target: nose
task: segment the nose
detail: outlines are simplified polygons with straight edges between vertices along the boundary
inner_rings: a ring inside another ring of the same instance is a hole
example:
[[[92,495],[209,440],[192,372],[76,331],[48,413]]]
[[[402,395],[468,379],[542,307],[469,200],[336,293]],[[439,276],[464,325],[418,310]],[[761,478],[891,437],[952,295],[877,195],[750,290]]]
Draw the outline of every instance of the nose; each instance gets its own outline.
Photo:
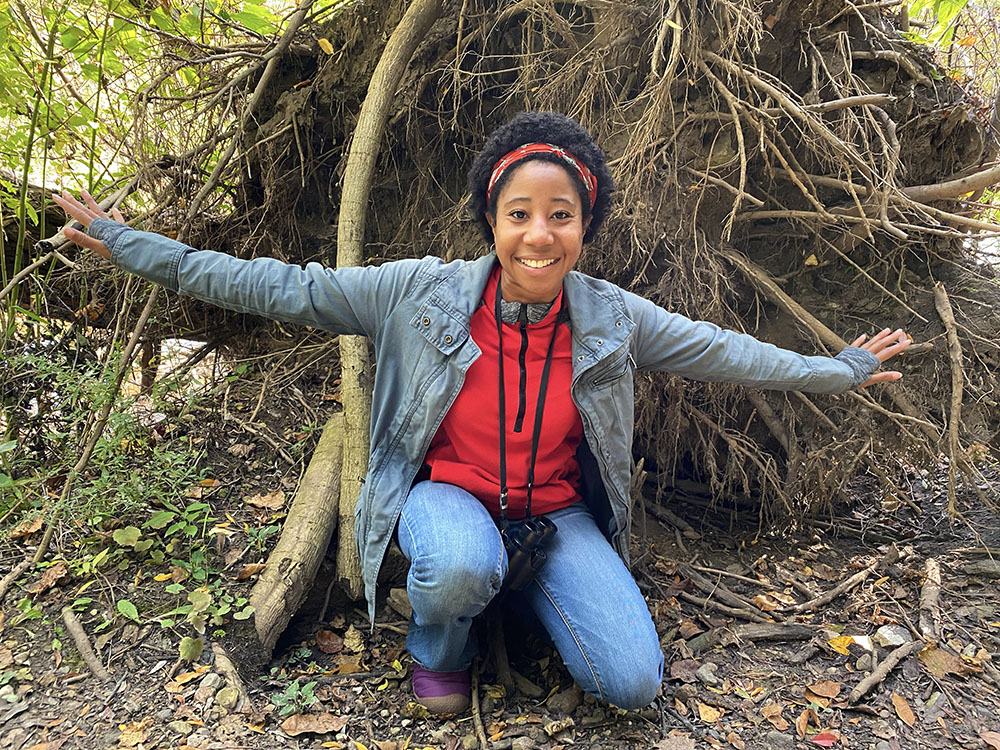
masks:
[[[553,240],[553,235],[548,221],[548,217],[544,215],[539,215],[532,218],[526,228],[524,236],[524,243],[530,246],[542,247],[550,245]]]

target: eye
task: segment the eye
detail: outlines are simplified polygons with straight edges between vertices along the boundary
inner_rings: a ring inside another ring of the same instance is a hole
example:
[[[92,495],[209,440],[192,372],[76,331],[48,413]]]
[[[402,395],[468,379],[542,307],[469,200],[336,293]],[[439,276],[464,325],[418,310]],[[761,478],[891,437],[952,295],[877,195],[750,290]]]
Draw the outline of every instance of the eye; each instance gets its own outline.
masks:
[[[510,212],[509,216],[514,219],[523,219],[527,217],[526,212],[520,209],[516,209]]]
[[[564,220],[572,217],[572,215],[569,211],[561,210],[554,213],[553,218],[560,220]]]

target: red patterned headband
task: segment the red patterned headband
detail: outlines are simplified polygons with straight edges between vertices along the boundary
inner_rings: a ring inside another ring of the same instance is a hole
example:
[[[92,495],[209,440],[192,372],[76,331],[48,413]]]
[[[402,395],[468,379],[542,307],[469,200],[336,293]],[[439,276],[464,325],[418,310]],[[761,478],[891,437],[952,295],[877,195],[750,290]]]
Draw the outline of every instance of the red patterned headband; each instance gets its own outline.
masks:
[[[590,208],[593,209],[597,195],[597,180],[589,168],[572,154],[561,147],[545,143],[530,143],[522,146],[508,153],[495,164],[487,188],[487,204],[490,199],[495,185],[505,171],[513,164],[531,154],[546,153],[554,154],[560,157],[573,168],[582,181],[588,192],[589,196]]]

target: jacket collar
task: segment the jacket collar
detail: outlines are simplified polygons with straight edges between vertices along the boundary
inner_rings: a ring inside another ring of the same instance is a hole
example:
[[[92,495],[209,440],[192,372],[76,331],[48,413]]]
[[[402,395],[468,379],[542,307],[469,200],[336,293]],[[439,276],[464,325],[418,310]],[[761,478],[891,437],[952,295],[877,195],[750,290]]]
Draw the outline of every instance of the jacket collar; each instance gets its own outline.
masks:
[[[621,291],[611,283],[572,270],[564,279],[563,285],[573,339],[574,373],[587,368],[619,349],[626,341],[634,325],[626,309]],[[491,271],[497,261],[495,252],[467,263],[446,264],[445,268],[455,270],[443,278],[419,309],[414,319],[416,327],[424,329],[425,336],[445,353],[449,353],[468,337],[470,318],[478,307]]]

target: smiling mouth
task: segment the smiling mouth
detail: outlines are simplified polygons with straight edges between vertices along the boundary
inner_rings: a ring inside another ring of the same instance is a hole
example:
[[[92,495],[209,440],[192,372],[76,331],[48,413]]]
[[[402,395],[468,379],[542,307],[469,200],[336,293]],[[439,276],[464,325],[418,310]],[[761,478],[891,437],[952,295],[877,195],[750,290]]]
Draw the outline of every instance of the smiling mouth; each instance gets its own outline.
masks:
[[[538,269],[546,267],[555,263],[556,259],[539,260],[531,259],[517,259],[519,263],[528,267]]]

